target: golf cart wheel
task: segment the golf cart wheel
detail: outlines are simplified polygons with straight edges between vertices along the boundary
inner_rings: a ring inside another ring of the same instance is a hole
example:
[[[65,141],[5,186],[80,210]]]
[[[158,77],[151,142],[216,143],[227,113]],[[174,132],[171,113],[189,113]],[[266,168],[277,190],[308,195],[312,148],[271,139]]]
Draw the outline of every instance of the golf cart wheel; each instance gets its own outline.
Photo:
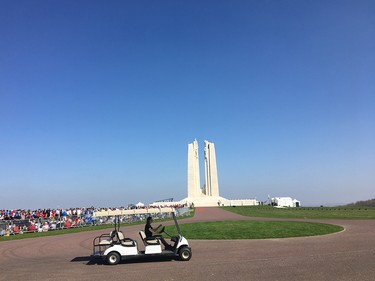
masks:
[[[115,265],[119,263],[120,261],[120,255],[116,252],[110,252],[106,257],[106,263],[109,265]]]
[[[181,261],[189,261],[191,258],[192,254],[191,250],[187,247],[184,247],[180,249],[179,253],[179,257]]]

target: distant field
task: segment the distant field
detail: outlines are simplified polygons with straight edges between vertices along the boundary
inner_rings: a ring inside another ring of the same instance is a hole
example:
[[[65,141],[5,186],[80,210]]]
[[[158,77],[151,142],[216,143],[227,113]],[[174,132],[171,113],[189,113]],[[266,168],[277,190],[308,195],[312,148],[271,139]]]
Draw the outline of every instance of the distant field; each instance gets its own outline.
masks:
[[[322,235],[342,231],[343,227],[335,225],[318,223],[306,222],[276,221],[250,221],[229,221],[207,222],[181,224],[180,227],[183,235],[188,239],[211,239],[218,240],[225,239],[260,239],[279,238],[298,237]],[[174,230],[174,226],[167,226],[166,231],[170,234],[177,234]]]
[[[236,207],[221,207],[224,209],[241,215],[253,217],[276,218],[287,218],[310,219],[348,219],[352,220],[369,219],[375,219],[375,207],[312,207],[290,208],[277,208],[269,206],[238,206]]]

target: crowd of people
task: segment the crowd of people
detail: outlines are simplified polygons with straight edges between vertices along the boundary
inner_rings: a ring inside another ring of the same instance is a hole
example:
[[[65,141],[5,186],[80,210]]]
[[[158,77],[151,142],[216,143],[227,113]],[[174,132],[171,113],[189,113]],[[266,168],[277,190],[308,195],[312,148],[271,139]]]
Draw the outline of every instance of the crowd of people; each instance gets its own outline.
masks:
[[[69,216],[81,216],[81,214],[91,214],[95,211],[97,211],[97,209],[93,207],[89,208],[81,208],[59,209],[47,209],[27,210],[23,209],[23,210],[19,209],[11,210],[0,210],[0,220],[29,219],[49,218],[53,218]]]
[[[126,210],[136,208],[149,208],[149,206],[140,206],[130,205],[127,207],[101,208],[89,207],[62,209],[59,208],[55,209],[46,208],[48,209],[27,210],[23,209],[7,210],[4,209],[0,210],[0,236],[6,236],[16,234],[21,234],[35,232],[42,232],[60,229],[77,227],[81,227],[101,224],[112,223],[114,218],[94,217],[93,213],[98,211],[121,210]],[[122,222],[128,222],[136,220],[143,219],[139,217],[123,217]],[[180,208],[187,207],[186,204],[178,204],[171,207]]]

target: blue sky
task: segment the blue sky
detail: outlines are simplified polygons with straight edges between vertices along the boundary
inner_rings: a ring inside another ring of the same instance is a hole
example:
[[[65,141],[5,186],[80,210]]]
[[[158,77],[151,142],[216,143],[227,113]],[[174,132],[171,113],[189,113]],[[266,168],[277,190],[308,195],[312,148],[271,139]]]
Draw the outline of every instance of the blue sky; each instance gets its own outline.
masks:
[[[268,196],[289,196],[301,200],[303,205],[345,203],[375,198],[375,1],[270,1],[1,1],[0,9],[0,208],[20,208],[93,206],[122,206],[140,201],[147,203],[166,198],[183,199],[187,194],[187,144],[198,138],[202,162],[204,138],[215,143],[221,196],[232,199],[251,198],[266,200]]]

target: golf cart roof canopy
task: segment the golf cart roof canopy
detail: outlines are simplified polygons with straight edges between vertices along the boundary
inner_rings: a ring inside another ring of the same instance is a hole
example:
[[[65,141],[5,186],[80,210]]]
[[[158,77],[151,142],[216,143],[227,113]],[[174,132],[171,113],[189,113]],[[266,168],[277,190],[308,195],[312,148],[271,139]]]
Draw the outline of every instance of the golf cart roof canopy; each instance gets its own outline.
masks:
[[[115,210],[101,211],[95,212],[94,211],[93,216],[97,217],[112,216],[127,215],[146,214],[165,213],[175,213],[175,209],[172,207],[164,207],[162,208],[150,208],[140,209],[120,210]]]

